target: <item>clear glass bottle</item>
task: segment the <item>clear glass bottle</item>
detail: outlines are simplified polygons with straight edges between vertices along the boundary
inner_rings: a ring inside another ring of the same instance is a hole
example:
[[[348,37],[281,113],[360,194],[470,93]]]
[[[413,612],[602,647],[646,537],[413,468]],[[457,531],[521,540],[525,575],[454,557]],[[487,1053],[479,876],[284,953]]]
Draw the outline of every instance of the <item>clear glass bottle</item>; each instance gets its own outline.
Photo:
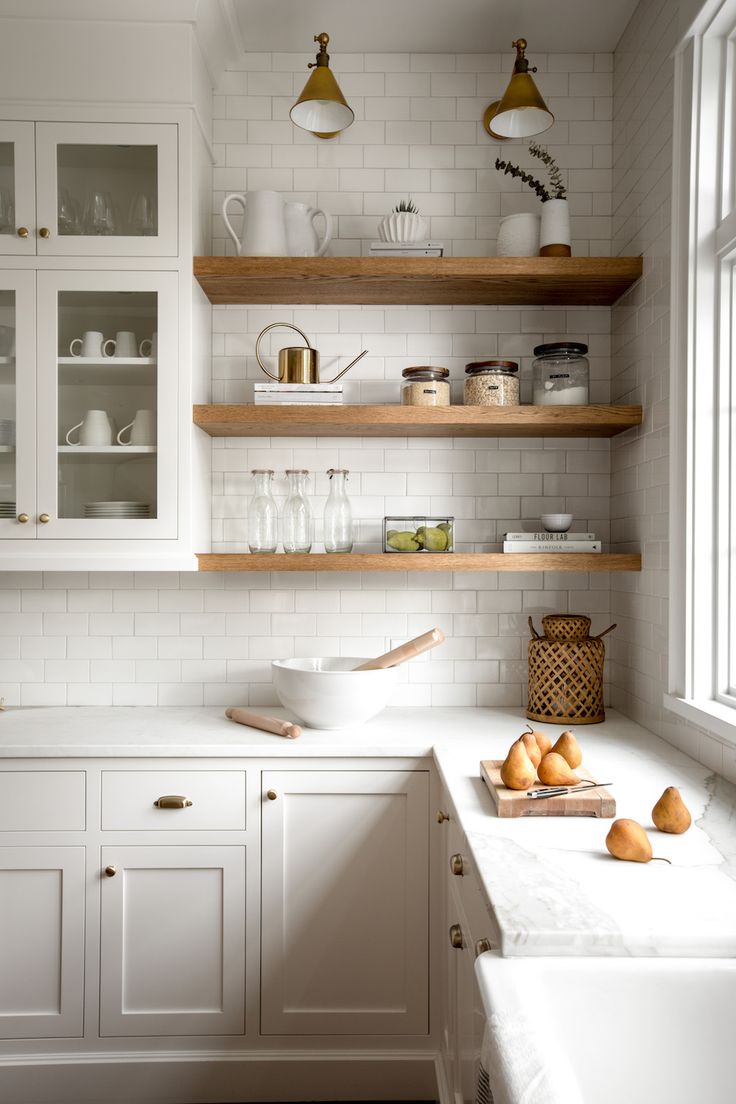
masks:
[[[285,552],[310,552],[312,543],[312,515],[306,492],[306,487],[309,471],[301,469],[287,469],[286,474],[289,481],[289,493],[283,507],[282,518],[282,544]]]
[[[330,478],[330,488],[324,511],[324,543],[326,552],[351,552],[353,545],[353,526],[351,504],[345,488],[349,471],[342,469],[330,469],[326,472]]]
[[[274,553],[277,547],[278,535],[278,509],[271,491],[271,483],[274,473],[271,469],[256,469],[251,472],[255,482],[254,496],[248,509],[248,539],[250,551],[254,553]]]

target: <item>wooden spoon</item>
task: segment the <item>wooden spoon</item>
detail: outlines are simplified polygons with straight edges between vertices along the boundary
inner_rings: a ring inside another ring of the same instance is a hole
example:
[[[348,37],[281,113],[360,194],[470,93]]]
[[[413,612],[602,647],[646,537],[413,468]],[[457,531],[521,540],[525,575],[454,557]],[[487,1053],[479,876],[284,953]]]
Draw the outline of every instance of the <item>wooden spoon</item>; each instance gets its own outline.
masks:
[[[442,643],[445,639],[444,633],[437,627],[428,632],[376,658],[366,661],[352,670],[357,671],[363,671],[383,669],[396,666],[409,660],[424,652],[433,648]]]

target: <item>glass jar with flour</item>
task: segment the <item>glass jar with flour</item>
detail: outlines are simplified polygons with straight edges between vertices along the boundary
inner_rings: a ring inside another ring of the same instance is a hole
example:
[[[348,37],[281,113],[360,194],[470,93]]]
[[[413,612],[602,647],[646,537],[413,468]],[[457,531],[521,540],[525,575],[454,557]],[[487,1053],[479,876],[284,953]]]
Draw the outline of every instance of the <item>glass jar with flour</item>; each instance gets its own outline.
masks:
[[[534,351],[535,359],[533,363],[533,405],[584,405],[589,403],[589,363],[587,357],[588,345],[576,342],[557,342],[535,346]]]

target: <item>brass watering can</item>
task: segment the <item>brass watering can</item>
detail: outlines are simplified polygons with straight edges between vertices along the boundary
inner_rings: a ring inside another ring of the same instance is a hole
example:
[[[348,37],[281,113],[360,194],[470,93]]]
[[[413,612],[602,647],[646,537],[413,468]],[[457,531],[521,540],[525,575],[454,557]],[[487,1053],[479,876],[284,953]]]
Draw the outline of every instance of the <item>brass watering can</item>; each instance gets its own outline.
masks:
[[[257,339],[255,353],[259,365],[266,375],[276,382],[288,384],[305,384],[334,383],[349,371],[369,350],[364,350],[345,368],[331,380],[319,380],[319,352],[311,346],[307,337],[297,326],[285,323],[273,323],[262,330]],[[284,347],[278,351],[278,375],[274,375],[264,364],[261,358],[259,348],[264,335],[273,329],[281,327],[292,329],[303,338],[307,348],[297,347]]]

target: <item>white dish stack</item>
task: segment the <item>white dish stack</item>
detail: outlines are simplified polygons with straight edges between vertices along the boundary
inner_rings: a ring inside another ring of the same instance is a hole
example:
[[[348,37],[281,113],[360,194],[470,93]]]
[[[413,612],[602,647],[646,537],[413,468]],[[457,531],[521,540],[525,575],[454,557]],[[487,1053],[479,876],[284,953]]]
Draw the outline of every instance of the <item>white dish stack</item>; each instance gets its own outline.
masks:
[[[84,504],[84,517],[90,519],[141,519],[150,517],[150,504],[131,501],[101,501]]]
[[[6,519],[15,518],[16,514],[16,501],[0,501],[0,519]]]

